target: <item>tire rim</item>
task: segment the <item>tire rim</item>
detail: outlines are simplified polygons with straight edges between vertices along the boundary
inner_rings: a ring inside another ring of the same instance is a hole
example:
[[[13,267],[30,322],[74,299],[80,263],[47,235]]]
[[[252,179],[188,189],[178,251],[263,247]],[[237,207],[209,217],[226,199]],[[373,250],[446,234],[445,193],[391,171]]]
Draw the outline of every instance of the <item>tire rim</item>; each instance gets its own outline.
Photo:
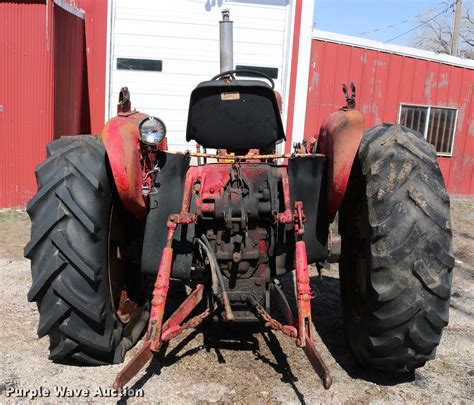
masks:
[[[109,289],[111,297],[111,302],[115,313],[118,319],[124,324],[129,323],[137,311],[137,304],[130,299],[127,287],[127,264],[123,254],[123,248],[126,244],[127,240],[120,210],[115,204],[112,204],[109,220],[108,249],[108,263]]]

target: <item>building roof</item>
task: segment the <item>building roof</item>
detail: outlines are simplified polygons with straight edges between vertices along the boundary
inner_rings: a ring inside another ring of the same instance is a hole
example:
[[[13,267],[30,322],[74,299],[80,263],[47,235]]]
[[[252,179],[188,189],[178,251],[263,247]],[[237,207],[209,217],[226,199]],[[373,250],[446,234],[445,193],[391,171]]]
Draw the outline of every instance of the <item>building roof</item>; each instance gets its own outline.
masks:
[[[332,32],[317,29],[313,29],[312,34],[313,39],[336,43],[363,48],[369,49],[406,56],[438,62],[471,69],[474,69],[474,60],[467,59],[420,49],[398,45],[385,43],[358,37],[350,36]]]

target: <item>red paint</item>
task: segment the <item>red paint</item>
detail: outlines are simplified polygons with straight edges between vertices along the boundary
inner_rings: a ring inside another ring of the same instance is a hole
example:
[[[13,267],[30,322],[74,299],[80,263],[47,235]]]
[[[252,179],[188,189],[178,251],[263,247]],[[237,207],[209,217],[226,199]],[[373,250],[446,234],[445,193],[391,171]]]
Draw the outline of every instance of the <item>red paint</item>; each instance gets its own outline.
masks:
[[[82,19],[62,10],[52,1],[48,2],[37,0],[0,2],[0,37],[2,41],[0,52],[0,103],[3,107],[0,118],[0,207],[24,206],[36,191],[34,171],[37,164],[46,158],[46,145],[58,135],[65,134],[78,134],[81,129],[81,119],[88,114],[83,107],[82,91],[84,86],[82,73],[84,68],[84,23]],[[75,75],[74,81],[67,79],[70,73]]]
[[[295,15],[293,37],[291,67],[288,101],[287,103],[288,107],[287,113],[286,136],[285,153],[290,153],[292,146],[292,133],[294,116],[294,112],[296,88],[298,64],[299,46],[299,42],[301,27],[302,0],[295,0]]]
[[[54,126],[54,140],[66,135],[87,134],[91,133],[90,122],[86,52],[85,27],[84,20],[55,5],[54,10]]]
[[[87,52],[87,69],[88,95],[90,115],[90,126],[92,135],[101,133],[105,122],[105,104],[106,96],[105,92],[106,72],[107,25],[108,27],[107,14],[107,0],[67,0],[85,11],[86,50]]]
[[[159,350],[161,343],[162,323],[164,315],[166,300],[169,288],[173,253],[173,249],[167,246],[163,250],[162,256],[153,292],[153,298],[151,303],[151,307],[147,338],[152,340],[150,348],[151,350],[155,351]]]
[[[165,323],[163,327],[162,340],[164,342],[171,340],[180,334],[186,329],[192,327],[196,327],[201,323],[204,318],[208,316],[209,312],[208,310],[201,314],[196,316],[180,326],[180,325],[184,320],[196,307],[202,300],[204,285],[198,284],[196,288],[186,299],[170,317]]]
[[[327,209],[330,223],[332,222],[342,202],[346,189],[355,156],[356,156],[363,133],[364,125],[364,119],[361,113],[357,110],[351,110],[347,111],[338,111],[330,115],[322,124],[319,136],[317,153],[326,154],[327,182],[327,190],[328,200]]]
[[[300,240],[295,243],[296,292],[297,292],[298,324],[298,333],[299,339],[297,343],[299,347],[304,347],[306,343],[306,336],[312,337],[312,331],[311,324],[312,320],[311,315],[311,307],[310,303],[312,296],[310,285],[306,248],[304,241]]]
[[[106,149],[118,193],[125,208],[141,219],[146,215],[146,202],[142,194],[143,181],[145,169],[142,166],[142,156],[140,148],[139,133],[139,126],[142,121],[148,117],[147,115],[137,112],[117,116],[111,119],[106,125],[103,130],[102,139]]]
[[[362,112],[366,128],[385,122],[397,122],[400,103],[453,107],[459,109],[452,157],[439,156],[438,160],[449,192],[453,194],[474,194],[474,70],[463,67],[375,50],[314,39],[312,43],[311,62],[309,77],[305,129],[305,139],[308,140],[319,133],[319,129],[328,115],[345,104],[341,83],[354,81],[357,89],[357,108]]]
[[[303,212],[303,203],[300,201],[296,201],[294,204],[295,208],[294,219],[294,223],[295,231],[298,236],[298,237],[302,237],[305,231],[304,227],[304,223],[306,219]]]
[[[288,224],[293,223],[293,214],[291,210],[291,200],[290,191],[289,180],[286,167],[280,169],[280,176],[282,184],[283,197],[284,203],[284,208],[285,208],[283,212],[276,215],[276,220],[281,223]]]
[[[161,342],[168,341],[177,336],[188,327],[194,327],[198,325],[210,312],[204,313],[199,316],[192,319],[181,327],[179,326],[184,320],[200,302],[202,298],[204,286],[199,283],[196,288],[178,308],[168,319],[163,326],[163,332],[161,336]],[[117,376],[113,384],[113,389],[118,389],[123,387],[150,361],[153,356],[153,351],[151,350],[152,342],[148,335],[146,341],[141,348],[127,364]]]
[[[199,212],[215,209],[211,203],[202,204],[204,200],[217,200],[225,195],[225,188],[230,178],[238,170],[249,184],[264,174],[272,174],[279,177],[287,185],[283,187],[285,211],[289,209],[291,199],[288,184],[287,165],[273,166],[250,162],[240,162],[237,169],[234,163],[225,163],[215,163],[190,167],[186,175],[181,213],[169,215],[167,224],[168,230],[167,243],[163,251],[154,287],[150,317],[145,344],[118,375],[114,383],[115,389],[124,386],[151,359],[151,351],[159,350],[163,342],[172,339],[188,327],[196,326],[212,312],[211,308],[181,326],[179,325],[195,307],[202,298],[202,285],[197,288],[163,326],[162,324],[169,286],[173,256],[173,238],[177,224],[198,223]],[[314,369],[322,379],[325,389],[329,388],[332,382],[328,369],[316,349],[312,326],[311,303],[313,296],[310,285],[308,262],[305,242],[301,240],[304,230],[305,219],[302,201],[296,201],[289,221],[273,213],[278,222],[293,223],[296,238],[295,251],[296,282],[298,317],[296,325],[282,325],[271,318],[263,309],[259,311],[267,322],[266,325],[295,338],[296,345],[303,348]],[[258,246],[258,258],[267,255],[269,247],[266,240],[260,238]],[[266,280],[270,277],[268,264],[261,262],[256,273]],[[234,319],[224,290],[222,294],[226,315],[225,320]],[[196,195],[196,212],[190,212],[192,192]],[[242,200],[240,196],[232,195],[231,198],[235,197],[234,204]]]
[[[204,285],[200,284],[199,283],[193,291],[170,317],[163,325],[163,335],[170,327],[180,325],[198,304],[202,300]]]
[[[113,384],[113,389],[119,389],[125,386],[153,357],[153,353],[150,348],[151,344],[151,340],[146,340],[140,349],[127,364],[116,377]]]

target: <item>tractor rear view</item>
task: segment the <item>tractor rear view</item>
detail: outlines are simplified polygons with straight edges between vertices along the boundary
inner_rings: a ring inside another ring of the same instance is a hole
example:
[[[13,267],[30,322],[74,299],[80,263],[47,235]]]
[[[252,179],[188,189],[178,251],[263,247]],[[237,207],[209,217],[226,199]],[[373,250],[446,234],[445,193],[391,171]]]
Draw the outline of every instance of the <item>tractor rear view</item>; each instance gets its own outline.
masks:
[[[196,151],[183,153],[168,151],[164,121],[131,109],[128,89],[122,88],[117,116],[108,121],[101,136],[68,136],[48,144],[48,158],[36,168],[38,191],[26,208],[32,220],[31,240],[24,250],[31,262],[33,283],[27,299],[37,302],[40,315],[38,336],[49,336],[51,361],[95,365],[123,362],[126,352],[144,336],[143,345],[115,379],[114,388],[124,387],[166,343],[186,330],[212,321],[220,327],[260,320],[268,328],[280,331],[302,348],[326,389],[333,381],[318,351],[311,313],[310,263],[321,268],[333,252],[329,229],[337,214],[342,242],[339,265],[344,325],[350,348],[363,367],[404,372],[420,367],[433,357],[447,322],[453,260],[448,198],[434,148],[420,134],[395,124],[386,124],[364,131],[363,117],[355,108],[355,87],[346,92],[347,105],[330,115],[322,125],[318,139],[295,145],[291,155],[277,152],[285,137],[280,114],[280,100],[271,78],[260,72],[246,72],[256,79],[239,80],[232,61],[232,23],[226,10],[221,21],[221,73],[196,87],[190,98],[186,138],[196,143]],[[296,309],[291,307],[278,279],[294,271]],[[188,292],[183,300],[171,291],[177,284]],[[279,307],[279,319],[275,318],[274,304]]]

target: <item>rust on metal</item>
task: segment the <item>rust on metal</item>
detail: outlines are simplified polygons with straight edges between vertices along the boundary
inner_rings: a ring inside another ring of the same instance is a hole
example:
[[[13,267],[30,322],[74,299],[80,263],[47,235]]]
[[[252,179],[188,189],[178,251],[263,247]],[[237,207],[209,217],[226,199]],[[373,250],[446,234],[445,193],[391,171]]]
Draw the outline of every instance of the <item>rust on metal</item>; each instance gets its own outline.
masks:
[[[295,230],[298,236],[302,236],[304,233],[304,227],[305,217],[303,211],[303,204],[301,201],[297,201],[294,203],[295,209],[294,220],[295,226]]]
[[[153,292],[153,296],[151,304],[150,318],[148,332],[148,336],[152,341],[151,346],[151,350],[155,351],[159,349],[160,345],[160,340],[162,329],[162,324],[167,296],[169,288],[169,284],[173,254],[173,249],[166,246],[163,250],[162,256]]]
[[[291,325],[295,325],[293,313],[286,297],[282,289],[278,283],[277,285],[278,280],[276,280],[271,286],[277,294],[275,296],[277,305],[279,306],[281,310],[287,324]]]
[[[352,110],[356,108],[356,90],[355,85],[352,81],[350,84],[351,88],[351,92],[349,93],[348,91],[347,86],[344,82],[342,85],[343,92],[346,99],[346,106],[342,107],[342,110]]]
[[[306,337],[306,343],[303,349],[314,370],[322,380],[324,388],[329,389],[333,381],[328,368],[325,363],[320,354],[316,349],[314,340],[307,336]]]
[[[202,299],[204,287],[202,284],[198,284],[197,286],[180,306],[175,311],[163,325],[164,332],[172,326],[180,325],[184,320],[199,303]]]
[[[227,161],[239,161],[252,159],[253,160],[259,160],[282,159],[287,159],[305,157],[313,157],[318,156],[322,157],[325,156],[319,153],[315,154],[311,153],[296,153],[274,154],[254,154],[244,155],[222,154],[216,155],[218,154],[201,153],[188,151],[184,152],[167,151],[168,154],[185,155],[192,157],[204,158],[220,160]]]
[[[178,336],[187,329],[193,328],[197,328],[204,320],[206,318],[212,313],[210,309],[206,309],[205,311],[198,315],[192,318],[181,326],[177,325],[171,326],[165,330],[162,335],[162,341],[168,341]]]
[[[121,292],[119,304],[116,313],[119,318],[121,322],[125,324],[129,322],[133,313],[137,308],[137,304],[130,299],[126,290],[122,290]]]
[[[135,111],[131,110],[129,89],[124,87],[120,93],[118,110],[120,110],[118,115],[107,122],[102,131],[102,140],[106,149],[107,154],[118,194],[125,208],[139,218],[142,219],[146,216],[147,210],[147,200],[143,193],[144,180],[153,167],[147,167],[140,140],[139,127],[142,122],[149,117],[148,115]],[[167,150],[167,141],[165,137],[160,144],[155,148],[158,150]]]
[[[292,325],[284,325],[272,317],[252,295],[250,295],[249,298],[250,303],[254,306],[259,315],[265,322],[265,326],[272,329],[276,331],[280,331],[284,334],[288,336],[293,338],[297,338],[298,332],[296,328]]]
[[[184,320],[201,301],[203,292],[204,286],[199,284],[187,298],[169,318],[163,326],[163,331],[159,346],[155,346],[155,350],[151,350],[153,342],[148,333],[142,347],[127,364],[117,376],[113,385],[113,388],[117,389],[121,388],[126,384],[150,361],[153,356],[153,352],[160,348],[163,341],[168,341],[179,334],[184,329],[197,326],[206,317],[201,314],[200,322],[191,320],[177,333],[179,326]]]
[[[119,94],[119,102],[117,105],[117,115],[119,115],[123,113],[127,113],[131,111],[131,104],[130,95],[129,91],[127,87],[122,87]]]
[[[222,290],[222,299],[224,307],[224,312],[225,320],[229,321],[233,321],[234,320],[234,316],[229,300],[227,292],[224,290]]]
[[[305,242],[302,240],[296,241],[296,247],[295,251],[296,255],[295,261],[296,265],[296,284],[297,296],[298,318],[298,338],[297,345],[300,347],[304,347],[306,343],[305,335],[311,336],[311,330],[310,325],[312,321],[311,316],[311,309],[310,302],[313,296],[310,287],[309,273],[307,259]]]
[[[249,301],[255,308],[260,316],[265,322],[265,326],[274,330],[279,331],[288,336],[295,339],[295,342],[298,347],[302,347],[299,341],[301,337],[296,327],[290,324],[294,318],[286,297],[283,293],[279,286],[274,284],[273,285],[277,292],[280,291],[282,295],[280,300],[277,300],[278,305],[283,312],[285,318],[289,325],[283,325],[279,322],[271,317],[258,302],[254,297],[250,296]],[[313,368],[320,378],[325,389],[329,389],[333,381],[328,368],[319,352],[317,351],[314,338],[310,337],[308,328],[303,338],[305,343],[303,347],[304,352]]]
[[[120,372],[116,377],[112,387],[115,389],[119,389],[123,387],[151,360],[153,356],[153,352],[151,350],[151,341],[147,339],[141,348],[127,364]]]
[[[289,180],[286,168],[280,171],[280,176],[282,184],[283,195],[284,205],[284,211],[281,213],[276,213],[276,218],[275,219],[279,222],[284,224],[288,224],[293,223],[293,214],[291,210],[290,188],[289,184]]]
[[[328,193],[327,206],[329,221],[332,222],[342,202],[345,193],[353,163],[357,153],[362,138],[364,127],[364,122],[362,114],[357,110],[342,110],[331,114],[325,121],[321,128],[318,143],[317,152],[326,155],[327,191]]]
[[[140,144],[139,137],[138,126],[148,115],[136,112],[126,116],[117,116],[108,121],[103,130],[102,137],[107,153],[116,187],[121,200],[126,209],[140,218],[144,218],[146,214],[146,202],[142,194],[142,180],[144,176],[141,160]]]

